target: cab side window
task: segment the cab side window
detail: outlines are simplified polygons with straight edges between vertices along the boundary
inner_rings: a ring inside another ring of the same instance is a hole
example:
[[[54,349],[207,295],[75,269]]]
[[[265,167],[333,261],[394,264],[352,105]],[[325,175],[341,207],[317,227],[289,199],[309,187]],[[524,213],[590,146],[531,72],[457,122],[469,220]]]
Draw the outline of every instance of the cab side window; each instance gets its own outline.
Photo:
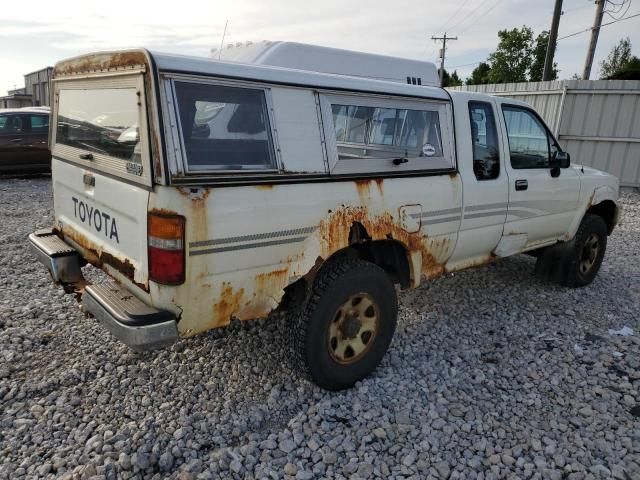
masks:
[[[6,116],[0,117],[0,133],[10,134],[21,133],[23,129],[22,121],[22,117],[19,115],[8,115]]]
[[[472,101],[469,104],[469,112],[472,141],[473,161],[473,170],[477,180],[482,181],[495,179],[499,176],[500,170],[499,144],[495,119],[491,103]]]
[[[42,133],[48,131],[49,117],[48,115],[41,115],[32,114],[30,117],[31,130],[35,133]]]
[[[509,106],[503,106],[503,111],[509,142],[511,165],[515,169],[549,168],[550,164],[550,142],[545,128],[534,114],[526,109]]]

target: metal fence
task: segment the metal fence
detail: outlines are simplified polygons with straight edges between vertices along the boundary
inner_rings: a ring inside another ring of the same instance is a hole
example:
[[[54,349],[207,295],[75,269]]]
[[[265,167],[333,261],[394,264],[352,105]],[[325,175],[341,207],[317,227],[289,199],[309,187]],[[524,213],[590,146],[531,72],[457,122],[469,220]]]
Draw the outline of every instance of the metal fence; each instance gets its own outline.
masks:
[[[640,81],[634,80],[565,80],[557,81],[479,85],[457,87],[452,89],[486,93],[507,97],[527,102],[542,116],[564,149],[570,153],[573,161],[600,169],[612,173],[620,179],[621,185],[629,187],[640,187]]]

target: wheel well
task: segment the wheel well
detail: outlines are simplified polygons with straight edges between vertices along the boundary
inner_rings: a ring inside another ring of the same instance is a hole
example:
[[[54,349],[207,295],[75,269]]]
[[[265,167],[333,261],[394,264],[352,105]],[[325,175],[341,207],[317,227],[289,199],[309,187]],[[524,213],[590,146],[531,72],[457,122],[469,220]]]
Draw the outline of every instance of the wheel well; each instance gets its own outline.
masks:
[[[615,225],[616,206],[614,202],[610,200],[605,200],[595,205],[591,206],[586,213],[597,215],[603,218],[607,226],[607,230],[609,235],[611,234]]]
[[[318,258],[314,267],[307,274],[285,288],[285,294],[280,304],[279,309],[287,310],[294,305],[299,305],[306,297],[317,273],[323,265],[336,259],[345,258],[358,258],[375,264],[384,270],[389,276],[394,284],[398,284],[404,289],[411,286],[411,276],[408,253],[406,248],[401,242],[392,239],[380,240],[372,240],[362,223],[354,222],[350,228],[349,245],[335,252],[327,259]]]

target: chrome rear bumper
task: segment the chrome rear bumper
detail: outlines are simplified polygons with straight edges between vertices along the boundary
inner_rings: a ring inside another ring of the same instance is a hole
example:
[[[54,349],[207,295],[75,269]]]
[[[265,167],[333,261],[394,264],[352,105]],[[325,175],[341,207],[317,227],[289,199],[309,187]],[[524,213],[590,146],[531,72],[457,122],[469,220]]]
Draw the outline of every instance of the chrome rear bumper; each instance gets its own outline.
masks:
[[[72,247],[67,244],[50,230],[39,230],[29,235],[29,239],[32,249],[38,260],[47,267],[55,283],[66,283],[70,284],[78,282],[83,279],[80,263],[80,257],[77,251]]]
[[[168,346],[178,339],[177,317],[171,312],[154,308],[144,303],[125,288],[112,281],[97,285],[86,285],[82,294],[82,303],[84,311],[91,314],[118,339],[137,352]],[[54,281],[63,285],[78,284],[86,284],[81,269],[81,258],[78,252],[49,230],[41,230],[30,235],[29,240],[36,256],[48,269]]]
[[[149,350],[167,346],[175,342],[178,337],[176,318],[171,312],[156,309],[147,305],[124,288],[114,282],[107,282],[99,285],[90,285],[86,287],[82,297],[82,302],[84,309],[92,314],[106,328],[117,338],[134,350],[139,351]]]

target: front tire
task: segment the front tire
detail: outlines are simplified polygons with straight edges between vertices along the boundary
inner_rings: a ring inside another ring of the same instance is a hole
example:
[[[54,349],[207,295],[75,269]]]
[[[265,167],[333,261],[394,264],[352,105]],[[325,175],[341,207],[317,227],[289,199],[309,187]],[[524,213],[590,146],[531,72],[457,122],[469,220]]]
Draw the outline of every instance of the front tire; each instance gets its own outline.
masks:
[[[606,250],[607,240],[607,226],[601,216],[591,214],[587,214],[583,219],[573,241],[573,248],[568,252],[568,256],[566,264],[566,275],[563,284],[569,287],[582,287],[591,283],[597,274],[601,265]]]
[[[309,299],[296,318],[293,335],[293,353],[296,366],[317,385],[330,390],[338,390],[348,388],[374,370],[381,361],[392,339],[397,320],[397,298],[394,286],[386,273],[375,264],[357,259],[341,259],[325,264],[316,276]]]

